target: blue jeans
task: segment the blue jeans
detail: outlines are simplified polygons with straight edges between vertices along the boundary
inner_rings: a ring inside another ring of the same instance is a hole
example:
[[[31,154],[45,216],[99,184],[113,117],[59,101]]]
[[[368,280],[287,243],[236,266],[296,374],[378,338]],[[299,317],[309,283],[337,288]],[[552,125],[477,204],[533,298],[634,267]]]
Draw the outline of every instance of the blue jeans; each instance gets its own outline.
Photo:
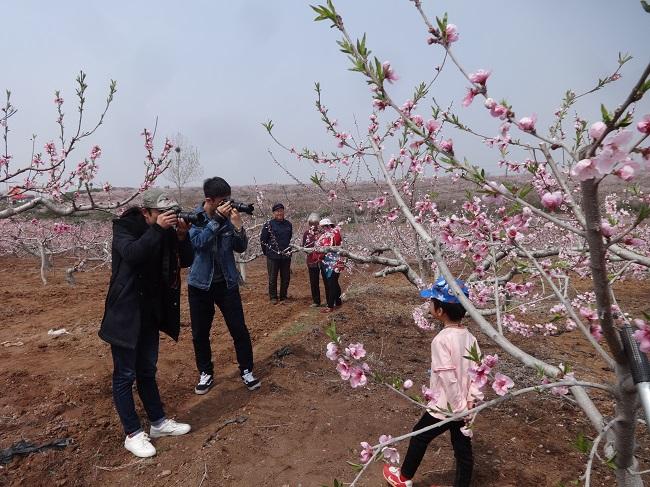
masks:
[[[116,408],[126,434],[131,434],[141,429],[140,421],[136,412],[132,389],[132,384],[136,382],[138,392],[150,422],[154,423],[164,418],[165,416],[156,381],[156,376],[159,345],[159,334],[158,330],[143,323],[135,350],[111,345],[114,367],[112,383],[113,387],[113,396]]]

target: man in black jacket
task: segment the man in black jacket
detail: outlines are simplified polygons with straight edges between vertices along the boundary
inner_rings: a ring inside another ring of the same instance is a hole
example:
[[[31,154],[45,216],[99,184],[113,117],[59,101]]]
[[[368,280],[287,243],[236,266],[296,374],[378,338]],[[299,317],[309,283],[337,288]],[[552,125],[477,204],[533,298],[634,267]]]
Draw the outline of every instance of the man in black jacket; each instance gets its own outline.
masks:
[[[262,252],[267,258],[267,266],[269,286],[269,295],[271,302],[275,304],[286,301],[290,278],[291,255],[289,248],[292,236],[292,225],[289,221],[285,219],[285,206],[281,203],[277,203],[272,206],[273,218],[263,226],[260,237]],[[277,284],[278,272],[280,275],[280,287],[279,300],[278,302]]]
[[[156,375],[159,344],[159,330],[178,340],[180,328],[180,268],[190,266],[193,259],[193,251],[188,236],[189,225],[178,219],[172,209],[177,205],[162,189],[150,189],[143,194],[143,207],[131,208],[113,222],[112,273],[99,336],[111,345],[114,368],[112,383],[114,403],[126,434],[125,448],[138,457],[149,457],[155,455],[156,451],[149,438],[183,435],[191,430],[189,425],[166,418],[156,382]],[[149,436],[143,430],[135,410],[132,389],[134,381],[151,425]]]

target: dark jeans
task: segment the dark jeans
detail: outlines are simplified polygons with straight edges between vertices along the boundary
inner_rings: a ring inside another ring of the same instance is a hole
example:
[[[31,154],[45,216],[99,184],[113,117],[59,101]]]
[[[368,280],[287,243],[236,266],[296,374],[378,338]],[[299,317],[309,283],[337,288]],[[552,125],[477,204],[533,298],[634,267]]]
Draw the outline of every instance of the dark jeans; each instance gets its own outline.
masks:
[[[253,354],[251,340],[245,321],[239,288],[228,289],[225,282],[211,284],[210,290],[202,290],[192,286],[188,286],[188,293],[191,319],[193,342],[197,367],[199,371],[212,375],[214,374],[210,341],[210,332],[215,312],[215,304],[220,309],[229,332],[233,340],[240,372],[245,370],[252,371],[253,367]]]
[[[141,428],[140,421],[136,412],[132,389],[132,384],[136,382],[138,392],[150,422],[157,422],[165,416],[156,381],[156,376],[159,345],[159,330],[143,324],[135,350],[111,345],[114,368],[112,381],[114,402],[125,432],[127,435],[137,431]]]
[[[471,439],[463,434],[460,430],[464,425],[464,421],[454,421],[425,432],[411,438],[409,445],[401,470],[402,476],[412,479],[419,466],[429,443],[435,438],[449,429],[451,436],[451,441],[456,461],[456,467],[454,487],[466,487],[470,485],[473,467],[473,457]],[[412,430],[415,431],[442,421],[432,416],[426,411]]]
[[[317,265],[313,267],[308,267],[309,276],[311,292],[312,299],[313,303],[319,305],[321,304],[320,289],[320,284],[319,286],[320,278],[320,271]]]
[[[272,259],[267,257],[267,265],[269,284],[269,295],[270,299],[278,299],[277,286],[277,282],[278,274],[280,274],[280,290],[279,299],[282,300],[286,299],[290,280],[290,273],[291,259]]]
[[[326,276],[326,265],[320,262],[320,268],[325,288],[326,301],[329,308],[333,308],[335,305],[339,307],[342,303],[341,298],[341,289],[339,283],[339,279],[340,273],[336,272],[332,272],[330,277]]]

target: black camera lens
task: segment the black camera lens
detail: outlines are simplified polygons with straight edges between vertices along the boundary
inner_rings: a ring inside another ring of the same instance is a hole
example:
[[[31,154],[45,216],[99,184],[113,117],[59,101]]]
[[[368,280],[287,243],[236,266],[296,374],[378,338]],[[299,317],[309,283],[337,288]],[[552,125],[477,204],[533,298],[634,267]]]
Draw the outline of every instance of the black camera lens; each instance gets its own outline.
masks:
[[[203,220],[202,216],[203,215],[192,212],[184,212],[179,210],[177,213],[177,218],[182,219],[188,223],[194,224],[195,225],[201,223]]]
[[[251,215],[253,214],[254,210],[254,206],[253,204],[238,202],[234,200],[230,200],[231,206],[239,212],[241,213],[245,213]]]

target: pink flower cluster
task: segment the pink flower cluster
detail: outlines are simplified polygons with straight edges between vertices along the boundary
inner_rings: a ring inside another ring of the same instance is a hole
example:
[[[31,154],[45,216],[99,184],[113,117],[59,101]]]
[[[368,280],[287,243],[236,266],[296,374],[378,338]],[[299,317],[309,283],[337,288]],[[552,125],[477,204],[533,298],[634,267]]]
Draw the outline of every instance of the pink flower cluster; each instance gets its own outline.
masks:
[[[490,110],[491,116],[498,118],[502,120],[506,120],[510,112],[509,111],[508,107],[502,104],[498,104],[496,101],[491,98],[487,98],[484,104],[486,108]]]
[[[362,343],[352,343],[347,347],[342,350],[340,343],[328,342],[326,356],[331,360],[337,362],[336,368],[339,373],[342,380],[349,381],[352,388],[361,387],[367,385],[367,380],[366,373],[370,372],[370,368],[366,362],[360,363],[360,360],[366,356],[366,352]]]
[[[571,175],[580,181],[584,181],[595,178],[613,174],[626,181],[631,180],[642,169],[647,168],[631,158],[630,152],[625,148],[631,140],[633,135],[630,130],[620,130],[608,134],[603,141],[601,149],[594,157],[580,161],[572,168]],[[594,139],[600,138],[606,128],[602,122],[598,122],[590,127],[589,134]]]
[[[383,446],[389,444],[392,440],[392,435],[381,435],[379,438],[379,448],[382,454],[384,460],[390,463],[398,464],[400,460],[399,452],[393,447]],[[360,460],[363,465],[367,464],[372,458],[374,454],[374,448],[367,442],[361,442]]]
[[[492,370],[497,365],[499,360],[497,354],[484,356],[479,363],[471,366],[469,370],[469,374],[472,381],[480,391],[489,381]],[[514,386],[514,382],[507,375],[497,372],[494,376],[492,384],[492,387],[496,394],[500,396],[504,396]]]
[[[415,307],[412,313],[413,318],[416,325],[420,329],[428,331],[433,329],[435,326],[426,319],[426,315],[429,309],[429,304],[430,303],[426,302],[419,306]]]
[[[560,208],[564,201],[564,194],[560,191],[556,191],[552,192],[548,192],[544,194],[541,199],[541,202],[544,207],[550,211],[555,211]]]
[[[391,83],[391,84],[399,79],[398,75],[395,72],[391,67],[390,62],[386,61],[382,64],[382,70],[384,75],[384,79]]]
[[[467,88],[467,93],[462,102],[462,106],[466,107],[470,105],[477,94],[485,93],[486,89],[486,82],[492,72],[481,69],[476,72],[469,75],[469,79],[473,83],[473,87]]]
[[[384,207],[387,201],[387,200],[386,196],[380,196],[372,200],[370,200],[366,202],[368,208],[371,209],[376,209]]]
[[[592,336],[599,342],[602,338],[602,328],[599,322],[597,311],[590,307],[583,306],[579,308],[579,313],[589,326]]]

